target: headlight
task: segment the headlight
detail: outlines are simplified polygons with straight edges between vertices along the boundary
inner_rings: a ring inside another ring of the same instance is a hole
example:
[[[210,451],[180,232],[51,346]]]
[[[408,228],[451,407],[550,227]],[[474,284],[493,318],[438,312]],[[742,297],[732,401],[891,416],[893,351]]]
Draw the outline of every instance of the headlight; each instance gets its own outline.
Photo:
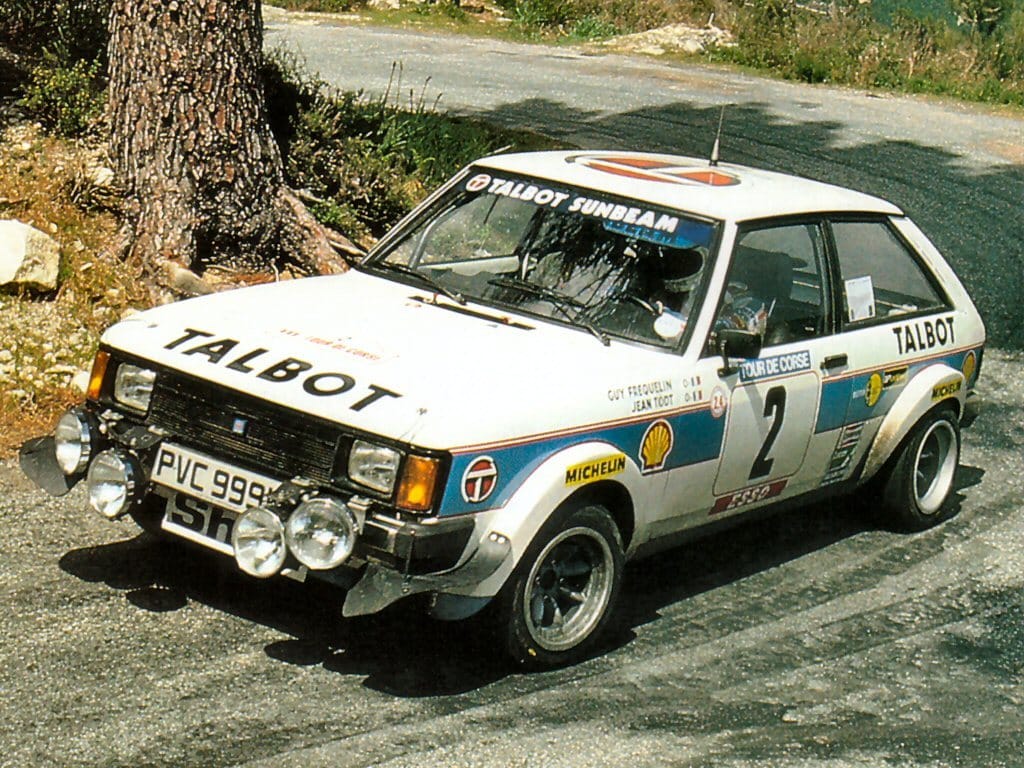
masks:
[[[114,384],[114,397],[119,403],[139,411],[144,412],[148,410],[156,376],[155,371],[127,363],[123,363],[118,366]]]
[[[299,562],[313,570],[324,570],[338,566],[351,555],[357,536],[357,523],[354,515],[345,504],[327,497],[317,497],[301,504],[290,517],[286,527],[286,539],[289,549]]]
[[[92,452],[92,442],[94,435],[93,426],[84,413],[78,410],[72,410],[63,414],[58,422],[54,432],[54,453],[57,464],[64,473],[69,476],[77,474],[84,470],[87,465]]]
[[[136,490],[140,485],[141,470],[136,460],[128,454],[111,448],[98,454],[89,467],[87,476],[88,496],[91,507],[108,519],[114,519],[125,513],[133,502]]]
[[[237,564],[245,573],[260,578],[268,578],[277,574],[283,566],[287,553],[282,522],[276,514],[264,508],[251,508],[235,522],[232,534],[232,543]]]
[[[360,440],[355,440],[350,451],[348,465],[348,476],[356,482],[383,493],[390,493],[394,487],[401,455],[397,450]]]

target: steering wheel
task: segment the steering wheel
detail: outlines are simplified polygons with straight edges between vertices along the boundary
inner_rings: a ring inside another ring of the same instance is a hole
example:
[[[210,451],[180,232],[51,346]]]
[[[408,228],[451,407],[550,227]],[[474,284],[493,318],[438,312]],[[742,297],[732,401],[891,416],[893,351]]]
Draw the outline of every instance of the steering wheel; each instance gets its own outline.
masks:
[[[634,294],[626,292],[621,292],[608,297],[612,300],[635,304],[643,309],[656,319],[662,315],[663,311],[650,302]]]

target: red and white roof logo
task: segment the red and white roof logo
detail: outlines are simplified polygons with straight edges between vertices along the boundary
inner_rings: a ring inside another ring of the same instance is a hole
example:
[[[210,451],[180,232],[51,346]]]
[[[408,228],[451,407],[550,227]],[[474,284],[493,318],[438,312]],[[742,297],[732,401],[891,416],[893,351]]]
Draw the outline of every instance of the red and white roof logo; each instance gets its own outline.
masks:
[[[471,503],[481,503],[489,497],[497,485],[498,473],[494,460],[488,456],[482,456],[471,461],[463,476],[462,483],[462,494],[465,501]]]
[[[471,192],[477,192],[483,190],[491,183],[492,177],[489,175],[481,172],[469,180],[466,184],[466,189]]]
[[[623,156],[587,155],[576,155],[569,160],[592,169],[619,176],[641,180],[684,185],[729,186],[740,184],[739,179],[733,175],[712,167],[695,167],[691,165],[681,165],[667,158]]]

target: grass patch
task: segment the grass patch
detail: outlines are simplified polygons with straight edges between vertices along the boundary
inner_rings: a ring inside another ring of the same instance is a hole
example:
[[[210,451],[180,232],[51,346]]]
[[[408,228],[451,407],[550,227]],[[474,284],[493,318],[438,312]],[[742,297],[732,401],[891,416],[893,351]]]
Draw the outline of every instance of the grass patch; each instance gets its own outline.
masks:
[[[31,431],[48,431],[60,410],[79,395],[69,395],[72,376],[90,365],[101,331],[132,308],[144,306],[148,299],[137,278],[113,255],[118,233],[115,216],[86,191],[95,189],[90,177],[98,170],[101,156],[98,146],[76,143],[48,136],[31,126],[8,127],[0,137],[0,218],[21,220],[50,235],[60,244],[60,289],[48,296],[0,289],[0,425],[0,452],[15,445]]]

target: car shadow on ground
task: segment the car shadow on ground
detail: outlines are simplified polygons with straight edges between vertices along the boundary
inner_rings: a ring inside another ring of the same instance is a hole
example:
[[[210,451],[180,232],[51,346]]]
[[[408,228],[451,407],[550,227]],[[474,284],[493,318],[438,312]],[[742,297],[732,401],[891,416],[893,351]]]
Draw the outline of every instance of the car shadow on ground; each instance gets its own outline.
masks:
[[[144,532],[134,538],[100,546],[71,550],[60,559],[60,569],[82,580],[124,591],[128,603],[141,610],[157,613],[180,610],[192,600],[287,635],[265,646],[267,657],[295,666],[320,666],[337,674],[361,677],[363,686],[396,696],[411,697],[459,695],[489,686],[516,672],[503,657],[499,643],[484,617],[460,622],[442,622],[426,616],[422,599],[410,598],[371,616],[344,619],[341,615],[342,591],[312,579],[303,585],[283,578],[260,581],[245,577],[229,559],[189,545],[167,542]],[[658,620],[664,608],[797,559],[873,528],[865,495],[855,495],[740,522],[736,526],[632,564],[626,572],[621,601],[620,627],[594,655],[606,655],[631,643],[642,626]],[[577,667],[540,675],[530,686],[555,684],[587,674],[587,662]],[[984,471],[971,467],[961,467],[952,509],[956,511],[964,497],[959,491],[979,483]]]

